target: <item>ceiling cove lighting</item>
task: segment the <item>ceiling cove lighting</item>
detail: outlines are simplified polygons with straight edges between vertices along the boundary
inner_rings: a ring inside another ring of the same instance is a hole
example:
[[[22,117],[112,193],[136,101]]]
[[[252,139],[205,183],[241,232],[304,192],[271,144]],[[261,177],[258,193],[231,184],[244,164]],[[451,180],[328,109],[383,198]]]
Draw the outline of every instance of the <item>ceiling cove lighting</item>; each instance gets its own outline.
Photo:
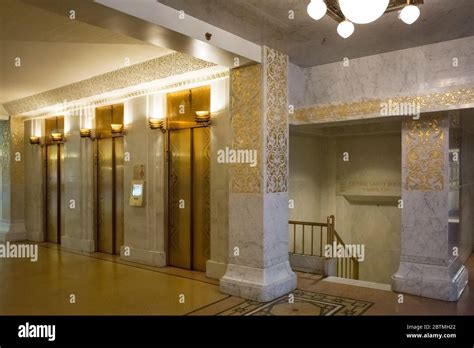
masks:
[[[317,20],[321,19],[325,15],[327,11],[327,7],[326,3],[322,0],[311,0],[307,7],[307,11],[309,16],[315,20]]]
[[[375,21],[383,15],[387,9],[389,4],[389,0],[357,0],[359,1],[351,0],[339,0],[340,9],[347,19],[354,23],[359,24],[367,24]]]
[[[408,0],[407,4],[400,13],[399,18],[405,23],[409,25],[413,24],[419,17],[420,15],[420,10],[417,6],[410,4],[410,0]]]

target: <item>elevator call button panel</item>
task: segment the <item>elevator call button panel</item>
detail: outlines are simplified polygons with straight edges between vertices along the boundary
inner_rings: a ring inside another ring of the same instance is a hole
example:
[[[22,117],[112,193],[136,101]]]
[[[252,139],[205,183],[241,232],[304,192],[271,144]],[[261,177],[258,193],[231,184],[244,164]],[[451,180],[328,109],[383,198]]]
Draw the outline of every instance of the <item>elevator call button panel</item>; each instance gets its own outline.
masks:
[[[131,185],[130,200],[130,205],[133,206],[143,206],[144,183],[144,181],[142,180],[133,180]]]

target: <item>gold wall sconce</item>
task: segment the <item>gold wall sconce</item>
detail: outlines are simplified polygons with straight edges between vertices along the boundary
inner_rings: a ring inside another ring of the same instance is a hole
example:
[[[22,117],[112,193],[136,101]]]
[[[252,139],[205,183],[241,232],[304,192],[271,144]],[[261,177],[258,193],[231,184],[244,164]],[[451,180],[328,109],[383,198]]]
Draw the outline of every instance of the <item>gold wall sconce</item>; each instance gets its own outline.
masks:
[[[151,130],[160,129],[164,134],[166,131],[166,129],[165,120],[161,118],[150,118],[149,121],[149,125]]]
[[[80,131],[80,137],[83,138],[91,138],[92,132],[93,131],[89,128],[81,128]]]
[[[39,145],[40,143],[40,137],[38,136],[30,136],[29,140],[31,145]]]
[[[116,137],[123,136],[124,134],[123,110],[123,104],[120,108],[116,105],[111,105],[110,109],[111,113],[111,122],[110,126],[112,135],[112,137]]]
[[[51,140],[54,142],[62,142],[64,139],[63,133],[59,132],[52,132],[51,135]]]
[[[195,120],[197,123],[201,123],[210,124],[210,112],[208,111],[196,111],[195,114]]]
[[[122,135],[123,133],[124,128],[123,124],[112,123],[111,126],[111,131],[113,135]]]

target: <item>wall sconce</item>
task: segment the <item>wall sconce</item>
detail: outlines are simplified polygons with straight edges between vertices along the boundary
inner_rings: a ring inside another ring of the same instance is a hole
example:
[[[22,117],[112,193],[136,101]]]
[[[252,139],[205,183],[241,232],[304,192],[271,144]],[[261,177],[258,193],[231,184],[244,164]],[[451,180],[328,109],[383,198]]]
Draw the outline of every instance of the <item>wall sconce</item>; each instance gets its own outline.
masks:
[[[92,130],[88,128],[81,128],[80,131],[80,137],[83,138],[91,138],[91,136]]]
[[[63,141],[63,133],[59,132],[52,132],[51,135],[51,140],[54,142],[59,142]]]
[[[123,124],[111,124],[111,130],[112,134],[119,135],[121,135],[123,132],[124,127]]]
[[[161,118],[150,118],[149,121],[149,125],[151,130],[160,129],[164,134],[166,131],[166,129],[165,120]]]
[[[209,124],[210,122],[210,112],[208,111],[196,111],[195,114],[195,121],[198,123],[205,123]]]
[[[111,121],[111,132],[113,137],[115,137],[122,136],[124,132],[124,128],[123,119],[120,120],[121,123],[117,123],[116,120],[116,118],[114,114],[114,106],[112,105],[111,104],[110,109],[111,115],[110,113]]]
[[[31,145],[36,145],[40,144],[40,137],[38,136],[30,136],[29,140]]]

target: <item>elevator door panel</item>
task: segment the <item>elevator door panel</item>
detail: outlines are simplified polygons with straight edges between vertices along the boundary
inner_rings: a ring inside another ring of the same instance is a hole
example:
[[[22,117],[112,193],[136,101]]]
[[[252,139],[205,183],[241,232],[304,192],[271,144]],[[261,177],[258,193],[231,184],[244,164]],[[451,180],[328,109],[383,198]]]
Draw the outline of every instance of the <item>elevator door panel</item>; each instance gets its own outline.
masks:
[[[52,145],[48,145],[46,153],[47,157],[46,169],[47,175],[46,189],[47,193],[46,200],[47,200],[46,207],[46,241],[53,243],[60,243],[60,236],[61,222],[60,215],[61,217],[60,208],[60,194],[61,184],[60,180],[61,150],[60,145],[56,144]]]
[[[115,208],[115,231],[114,246],[115,254],[120,254],[120,249],[124,244],[124,225],[123,221],[124,217],[124,152],[123,137],[117,137],[113,139],[114,152],[115,182],[115,200],[114,198],[115,205],[114,210]]]
[[[113,203],[113,163],[112,138],[98,140],[98,171],[97,176],[98,196],[98,244],[97,248],[99,252],[113,254]]]
[[[123,138],[107,138],[98,140],[97,159],[97,241],[97,251],[110,254],[120,254],[120,248],[123,244],[123,200],[124,196],[123,191]]]
[[[170,220],[169,231],[170,265],[182,268],[191,269],[192,266],[191,261],[191,204],[192,206],[191,196],[191,129],[183,129],[170,131],[170,196],[169,200]]]
[[[193,151],[192,174],[192,188],[193,204],[192,209],[193,233],[192,238],[193,254],[193,269],[201,271],[206,271],[206,262],[210,257],[210,147],[210,127],[204,127],[202,128],[194,128],[192,138],[193,142],[192,147]]]
[[[169,231],[170,265],[183,268],[205,271],[206,263],[210,255],[210,151],[209,147],[210,141],[210,133],[209,128],[202,128],[170,130],[170,220]]]

